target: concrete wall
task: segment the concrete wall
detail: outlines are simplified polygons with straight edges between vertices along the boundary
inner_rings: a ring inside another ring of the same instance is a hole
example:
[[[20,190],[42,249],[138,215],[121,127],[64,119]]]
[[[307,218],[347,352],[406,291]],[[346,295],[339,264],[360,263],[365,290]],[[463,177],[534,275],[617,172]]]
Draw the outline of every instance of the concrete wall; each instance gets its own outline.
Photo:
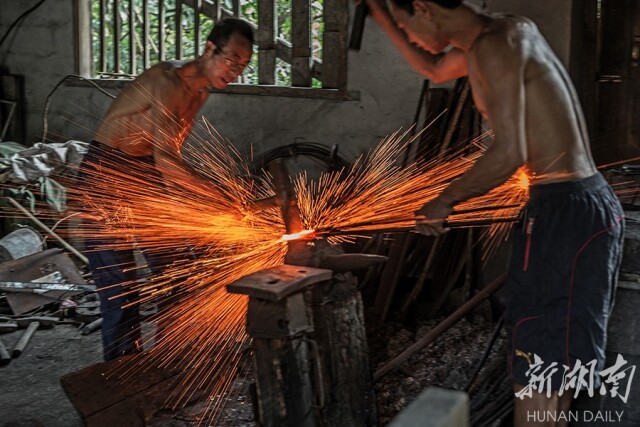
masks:
[[[340,145],[342,153],[351,157],[365,151],[389,133],[411,124],[417,104],[422,78],[407,66],[388,40],[372,21],[367,21],[361,52],[350,53],[348,90],[360,92],[360,101],[339,101],[281,97],[213,93],[202,112],[222,134],[240,147],[254,146],[256,152],[301,140]],[[43,131],[42,120],[43,107],[48,94],[65,75],[76,73],[74,31],[74,0],[48,0],[16,29],[0,49],[0,55],[5,73],[24,74],[26,81],[27,143],[41,140]],[[62,86],[54,93],[47,116],[49,120],[47,138],[58,140],[75,139],[88,140],[111,100],[92,87]],[[537,22],[563,60],[568,58],[570,1],[490,0],[490,10],[512,12],[531,16]],[[35,4],[38,0],[3,0],[0,16],[0,35],[24,11]]]

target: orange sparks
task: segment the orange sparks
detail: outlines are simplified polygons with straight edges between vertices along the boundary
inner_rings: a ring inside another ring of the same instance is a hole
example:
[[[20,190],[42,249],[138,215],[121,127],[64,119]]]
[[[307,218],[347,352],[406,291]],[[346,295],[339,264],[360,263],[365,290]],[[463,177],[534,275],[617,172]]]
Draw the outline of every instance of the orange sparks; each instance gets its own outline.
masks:
[[[133,363],[128,369],[145,371],[145,367],[157,366],[177,369],[184,373],[175,387],[171,406],[179,407],[187,403],[197,389],[209,391],[211,406],[200,422],[214,424],[221,412],[224,399],[213,399],[228,390],[241,363],[241,349],[249,340],[245,332],[246,296],[226,293],[226,285],[248,274],[283,264],[288,241],[315,238],[326,230],[341,229],[348,234],[329,238],[332,243],[352,241],[360,232],[416,225],[413,213],[469,168],[483,151],[476,146],[426,164],[415,163],[402,167],[402,157],[410,140],[407,133],[396,133],[385,139],[369,154],[360,158],[347,170],[322,174],[317,181],[310,180],[303,174],[293,179],[304,232],[288,235],[279,208],[251,212],[252,201],[273,196],[275,191],[269,175],[256,179],[250,171],[249,162],[231,144],[220,137],[208,122],[202,121],[192,141],[183,148],[183,156],[211,185],[195,185],[177,180],[165,182],[157,174],[154,168],[124,154],[113,164],[103,163],[101,173],[90,174],[81,188],[68,188],[69,203],[83,205],[84,224],[76,231],[80,238],[116,237],[113,248],[137,246],[149,255],[172,254],[172,263],[161,272],[147,279],[120,284],[139,296],[138,301],[168,301],[154,320],[163,327],[151,350],[140,355],[141,363]],[[494,206],[512,206],[487,213],[454,214],[452,218],[496,218],[516,215],[527,199],[526,174],[520,172],[505,184],[487,195],[458,206],[460,210]],[[509,230],[509,224],[488,228],[487,241],[495,241]],[[98,226],[96,216],[107,226]],[[135,270],[142,267],[132,265],[125,267]]]
[[[280,240],[280,241],[284,242],[298,240],[309,240],[315,236],[315,230],[303,230],[303,231],[296,233],[287,235],[287,234],[283,235]]]

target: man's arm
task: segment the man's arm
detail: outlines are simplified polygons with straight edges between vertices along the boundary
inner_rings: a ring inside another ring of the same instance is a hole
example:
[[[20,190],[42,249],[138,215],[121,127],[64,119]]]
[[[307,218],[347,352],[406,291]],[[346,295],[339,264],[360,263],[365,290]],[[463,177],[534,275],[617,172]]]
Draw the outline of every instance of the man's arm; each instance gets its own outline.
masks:
[[[464,52],[458,49],[453,49],[444,54],[434,55],[416,46],[409,41],[405,33],[396,24],[390,14],[383,0],[361,0],[367,2],[372,17],[388,36],[405,59],[412,67],[426,78],[435,83],[441,83],[459,78],[467,75],[467,66]]]
[[[527,155],[525,120],[525,94],[524,71],[526,58],[524,43],[511,42],[506,34],[487,34],[477,41],[469,56],[469,70],[473,78],[474,89],[484,103],[488,117],[495,135],[492,143],[485,153],[479,158],[471,169],[451,184],[435,199],[416,212],[417,217],[425,219],[417,225],[420,231],[430,235],[443,233],[442,223],[451,212],[454,205],[460,202],[483,194],[503,183],[521,166],[526,163]]]

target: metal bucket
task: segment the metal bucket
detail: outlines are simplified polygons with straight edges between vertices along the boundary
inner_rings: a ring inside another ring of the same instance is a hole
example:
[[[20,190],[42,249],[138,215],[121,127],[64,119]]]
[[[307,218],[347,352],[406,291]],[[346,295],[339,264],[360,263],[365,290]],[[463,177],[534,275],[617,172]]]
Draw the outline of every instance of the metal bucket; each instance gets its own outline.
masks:
[[[0,263],[19,258],[39,252],[43,250],[43,240],[41,234],[31,227],[23,227],[12,232],[0,239]]]

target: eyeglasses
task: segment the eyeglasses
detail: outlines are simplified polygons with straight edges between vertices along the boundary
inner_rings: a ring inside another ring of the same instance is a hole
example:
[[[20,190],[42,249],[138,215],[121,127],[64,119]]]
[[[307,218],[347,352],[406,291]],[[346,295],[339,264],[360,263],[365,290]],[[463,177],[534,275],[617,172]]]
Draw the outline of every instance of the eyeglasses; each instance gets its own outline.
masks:
[[[226,65],[230,70],[239,75],[243,73],[248,64],[242,64],[237,61],[237,60],[226,57],[224,57],[224,60]],[[221,53],[226,54],[223,50],[220,50]]]

